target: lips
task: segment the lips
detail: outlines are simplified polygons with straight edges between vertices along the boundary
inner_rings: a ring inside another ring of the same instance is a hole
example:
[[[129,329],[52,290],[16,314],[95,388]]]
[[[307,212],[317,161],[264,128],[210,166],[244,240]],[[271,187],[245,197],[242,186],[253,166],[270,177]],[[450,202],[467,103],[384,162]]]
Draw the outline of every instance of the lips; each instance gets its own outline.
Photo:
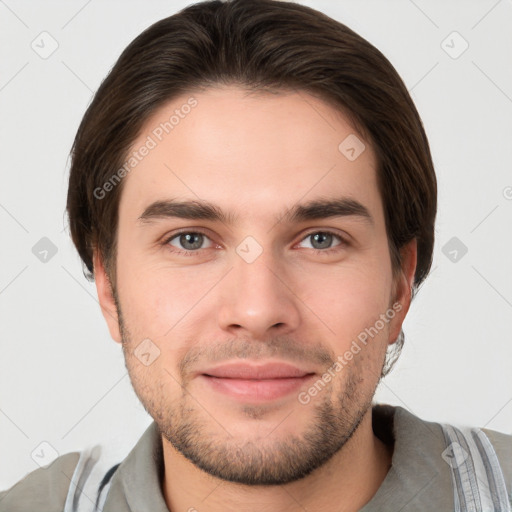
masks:
[[[237,363],[225,364],[203,371],[202,375],[213,377],[229,379],[256,380],[288,379],[291,378],[301,378],[314,373],[314,372],[305,371],[290,364],[274,362],[261,365],[242,363]]]
[[[315,374],[287,363],[275,362],[270,362],[265,364],[235,363],[227,363],[207,370],[198,374],[198,383],[206,393],[218,393],[243,403],[256,403],[260,404],[275,400],[289,398],[297,394],[301,388],[315,378]]]

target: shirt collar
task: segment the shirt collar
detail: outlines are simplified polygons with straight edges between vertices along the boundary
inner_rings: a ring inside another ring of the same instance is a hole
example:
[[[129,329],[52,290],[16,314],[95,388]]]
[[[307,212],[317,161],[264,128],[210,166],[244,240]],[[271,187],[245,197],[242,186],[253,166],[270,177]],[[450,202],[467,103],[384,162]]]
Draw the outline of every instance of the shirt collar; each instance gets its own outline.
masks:
[[[440,424],[423,420],[403,407],[378,404],[372,408],[372,422],[375,435],[388,445],[390,441],[394,444],[392,466],[376,493],[360,512],[379,512],[383,510],[399,510],[405,512],[409,510],[423,510],[428,502],[428,510],[450,510],[453,506],[453,491],[449,467],[440,456],[446,447]]]

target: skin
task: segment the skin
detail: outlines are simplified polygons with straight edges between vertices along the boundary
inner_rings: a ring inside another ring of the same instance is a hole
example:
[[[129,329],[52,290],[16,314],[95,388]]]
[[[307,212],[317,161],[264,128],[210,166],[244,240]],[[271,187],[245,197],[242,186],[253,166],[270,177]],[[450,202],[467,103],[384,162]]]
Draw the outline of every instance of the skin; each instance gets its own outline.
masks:
[[[126,176],[119,207],[117,279],[114,295],[99,253],[94,256],[96,283],[101,307],[113,339],[122,345],[133,388],[162,433],[165,473],[161,486],[169,510],[250,511],[359,510],[376,492],[389,470],[393,450],[373,435],[371,403],[378,384],[387,346],[396,340],[409,307],[416,260],[415,240],[402,249],[402,273],[393,279],[382,203],[376,181],[376,156],[369,143],[357,159],[350,162],[337,148],[348,135],[358,133],[341,113],[308,93],[252,94],[232,85],[182,95],[159,109],[147,123],[132,147],[139,148],[159,123],[164,121],[193,94],[199,104]],[[395,303],[402,308],[336,375],[307,405],[299,402],[297,392],[258,404],[246,403],[215,391],[199,379],[196,372],[230,360],[290,362],[317,374],[319,378],[365,329],[374,324]],[[162,218],[141,222],[138,218],[151,202],[168,199],[208,201],[237,217],[235,222]],[[372,215],[372,224],[355,215],[294,222],[281,219],[286,208],[315,199],[331,199],[343,196],[360,201]],[[235,251],[248,235],[256,240],[263,252],[250,264]],[[145,366],[133,352],[145,338],[161,351],[152,363]],[[180,228],[205,232],[200,252],[173,235]],[[319,247],[311,235],[327,231],[337,235]]]

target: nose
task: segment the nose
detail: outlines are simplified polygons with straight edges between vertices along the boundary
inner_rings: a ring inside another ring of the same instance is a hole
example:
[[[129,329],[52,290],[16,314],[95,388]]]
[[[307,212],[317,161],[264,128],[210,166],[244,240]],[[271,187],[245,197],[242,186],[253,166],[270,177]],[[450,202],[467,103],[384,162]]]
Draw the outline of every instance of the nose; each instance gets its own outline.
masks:
[[[220,328],[238,336],[244,335],[256,339],[264,339],[271,335],[284,334],[294,331],[300,324],[300,301],[291,278],[285,274],[282,263],[264,251],[255,261],[248,263],[235,254],[233,268],[222,282],[219,297],[218,319]]]

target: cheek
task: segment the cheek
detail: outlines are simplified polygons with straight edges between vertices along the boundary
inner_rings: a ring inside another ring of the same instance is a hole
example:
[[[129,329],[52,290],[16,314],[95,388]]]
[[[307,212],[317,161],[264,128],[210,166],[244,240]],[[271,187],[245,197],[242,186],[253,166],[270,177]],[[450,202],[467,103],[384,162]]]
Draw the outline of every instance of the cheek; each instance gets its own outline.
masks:
[[[148,366],[143,365],[133,353],[126,356],[126,362],[132,385],[135,392],[141,402],[148,411],[152,417],[159,421],[166,421],[166,411],[172,408],[175,401],[180,392],[179,378],[176,373],[169,364],[164,361],[163,355],[157,359]]]
[[[343,267],[338,270],[330,269],[307,276],[302,284],[304,292],[303,296],[305,305],[323,321],[329,328],[337,344],[349,345],[351,341],[367,328],[373,326],[380,315],[385,313],[389,307],[389,299],[391,287],[391,280],[386,271],[369,265],[367,267],[359,266],[351,268]]]
[[[142,339],[146,337],[157,340],[172,336],[175,331],[182,330],[188,319],[194,316],[194,311],[201,309],[199,304],[207,291],[215,284],[216,280],[212,274],[207,275],[203,273],[186,269],[166,268],[161,265],[152,266],[142,264],[137,267],[133,260],[131,265],[120,270],[118,282],[123,284],[119,291],[124,318],[129,328],[131,333]]]

